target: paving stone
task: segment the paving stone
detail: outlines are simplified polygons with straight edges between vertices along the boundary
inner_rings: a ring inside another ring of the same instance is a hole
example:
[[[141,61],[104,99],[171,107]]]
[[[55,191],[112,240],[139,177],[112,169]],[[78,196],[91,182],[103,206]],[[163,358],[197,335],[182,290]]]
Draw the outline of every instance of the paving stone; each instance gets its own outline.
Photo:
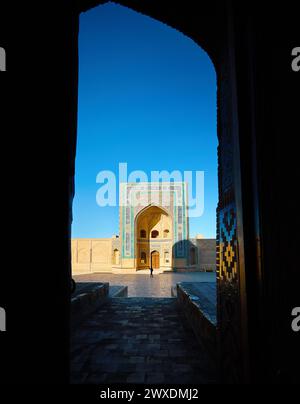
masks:
[[[137,335],[136,338],[137,339],[146,339],[149,337],[145,334],[141,335]]]
[[[145,362],[145,358],[141,356],[138,356],[134,357],[130,357],[129,359],[129,363],[143,363]]]
[[[160,340],[161,336],[158,334],[150,334],[149,337],[150,339],[159,340]]]
[[[185,273],[181,273],[169,272],[171,273],[154,274],[154,278],[150,278],[148,274],[136,273],[138,274],[119,274],[97,273],[81,275],[75,275],[74,278],[77,282],[109,282],[110,286],[120,285],[124,285],[128,286],[128,296],[133,297],[141,296],[156,297],[171,297],[171,288],[175,286],[179,282],[210,282],[215,283],[216,279],[216,273],[203,272]],[[106,307],[101,307],[102,312],[107,311]],[[140,307],[140,303],[138,302],[133,306]],[[160,310],[154,310],[154,312],[158,312]]]
[[[133,373],[128,376],[126,380],[129,383],[144,383],[145,381],[145,373],[139,372],[137,373]]]
[[[146,374],[146,382],[150,384],[154,384],[156,383],[161,384],[159,383],[164,383],[165,379],[165,377],[164,373],[158,372],[154,373],[152,373]]]
[[[90,383],[94,384],[105,383],[211,383],[215,380],[215,372],[207,370],[211,367],[205,352],[196,339],[193,332],[185,320],[177,304],[176,299],[170,298],[112,298],[106,303],[104,311],[103,307],[90,315],[72,335],[71,346],[71,382],[78,384]],[[159,320],[159,327],[154,326],[154,317],[157,325]],[[132,318],[132,308],[135,315],[134,322]]]

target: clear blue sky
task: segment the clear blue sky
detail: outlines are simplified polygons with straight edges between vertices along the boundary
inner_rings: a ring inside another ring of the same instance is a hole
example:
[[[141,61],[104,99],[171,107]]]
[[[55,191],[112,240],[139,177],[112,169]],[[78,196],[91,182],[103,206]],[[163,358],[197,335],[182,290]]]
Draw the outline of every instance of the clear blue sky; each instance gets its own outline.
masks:
[[[96,193],[100,186],[96,182],[97,173],[102,170],[118,171],[118,162],[128,162],[128,171],[143,170],[149,175],[151,170],[197,170],[204,171],[205,185],[204,215],[190,219],[190,237],[199,233],[207,237],[215,237],[215,212],[217,201],[217,141],[216,118],[216,74],[212,63],[207,54],[190,38],[160,22],[113,3],[107,3],[80,15],[79,54],[78,139],[76,161],[75,195],[73,209],[72,237],[110,237],[119,232],[119,220],[118,207],[99,207],[96,202]]]

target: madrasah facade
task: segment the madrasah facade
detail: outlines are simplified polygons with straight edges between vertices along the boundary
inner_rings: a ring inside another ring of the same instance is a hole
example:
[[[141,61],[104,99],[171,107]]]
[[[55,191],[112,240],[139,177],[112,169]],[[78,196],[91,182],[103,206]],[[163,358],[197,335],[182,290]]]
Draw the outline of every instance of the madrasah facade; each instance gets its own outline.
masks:
[[[194,238],[189,238],[188,199],[186,182],[141,182],[137,183],[121,183],[119,191],[119,234],[109,238],[72,238],[72,270],[73,274],[97,272],[132,272],[149,269],[151,265],[155,271],[168,271],[180,272],[191,271],[215,271],[216,261],[216,239],[206,239],[199,235]]]

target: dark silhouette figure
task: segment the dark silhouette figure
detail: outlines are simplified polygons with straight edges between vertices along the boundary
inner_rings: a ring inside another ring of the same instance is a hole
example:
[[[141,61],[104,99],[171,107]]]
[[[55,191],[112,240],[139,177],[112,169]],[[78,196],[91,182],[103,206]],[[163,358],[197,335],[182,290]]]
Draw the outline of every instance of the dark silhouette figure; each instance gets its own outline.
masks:
[[[150,277],[153,277],[153,269],[151,264],[150,269]]]

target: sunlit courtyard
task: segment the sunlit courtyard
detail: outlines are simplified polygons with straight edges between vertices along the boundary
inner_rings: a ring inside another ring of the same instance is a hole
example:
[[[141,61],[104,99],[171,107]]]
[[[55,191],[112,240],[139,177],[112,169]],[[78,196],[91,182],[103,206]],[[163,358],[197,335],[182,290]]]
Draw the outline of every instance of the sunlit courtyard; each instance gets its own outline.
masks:
[[[172,273],[166,273],[154,274],[153,278],[150,277],[150,272],[148,271],[139,272],[135,274],[119,274],[97,273],[82,275],[78,275],[74,277],[75,281],[79,283],[94,282],[108,282],[111,287],[119,285],[126,286],[128,287],[128,297],[171,297],[171,289],[176,288],[176,284],[180,282],[210,282],[214,283],[216,280],[216,273],[210,272]]]

